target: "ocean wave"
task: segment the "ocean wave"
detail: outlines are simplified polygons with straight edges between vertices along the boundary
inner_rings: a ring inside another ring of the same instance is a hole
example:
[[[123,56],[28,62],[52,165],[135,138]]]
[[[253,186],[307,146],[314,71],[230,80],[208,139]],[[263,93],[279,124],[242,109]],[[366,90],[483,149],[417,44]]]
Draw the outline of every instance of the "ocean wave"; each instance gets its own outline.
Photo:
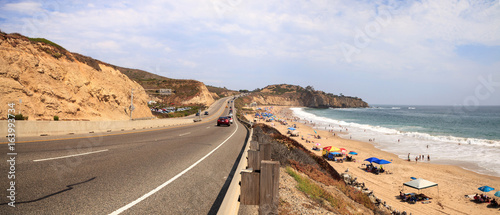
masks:
[[[360,131],[365,131],[367,130],[376,132],[381,134],[388,135],[399,135],[413,138],[421,140],[434,141],[458,144],[467,144],[481,146],[496,147],[500,147],[500,140],[493,140],[474,138],[460,137],[452,136],[436,135],[432,135],[427,133],[402,131],[396,129],[366,124],[362,124],[333,119],[325,117],[318,116],[314,114],[306,112],[303,108],[291,108],[296,116],[319,123],[340,125],[344,127],[348,127],[360,129]]]

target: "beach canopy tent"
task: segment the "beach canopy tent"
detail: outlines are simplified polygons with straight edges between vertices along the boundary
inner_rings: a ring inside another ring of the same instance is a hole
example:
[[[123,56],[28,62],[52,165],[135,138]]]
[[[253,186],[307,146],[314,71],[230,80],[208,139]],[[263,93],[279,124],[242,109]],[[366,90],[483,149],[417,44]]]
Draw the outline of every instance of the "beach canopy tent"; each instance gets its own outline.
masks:
[[[488,186],[484,186],[477,188],[481,191],[485,192],[489,192],[496,189],[493,188]]]
[[[392,162],[382,159],[378,160],[372,162],[382,165],[385,164],[389,164]]]
[[[494,195],[498,197],[500,197],[500,191],[497,191]]]
[[[379,160],[381,160],[375,157],[371,157],[369,158],[364,160],[369,162],[371,162],[369,163],[375,162]]]
[[[422,189],[424,189],[432,187],[437,187],[438,191],[438,199],[439,197],[439,189],[438,184],[421,178],[417,178],[419,179],[416,179],[402,184],[404,185],[403,188],[404,190],[404,186],[413,187],[411,188],[418,189],[420,193],[421,188]]]
[[[436,186],[439,184],[420,178],[413,180],[405,183],[402,185],[414,188],[419,190],[428,188]]]

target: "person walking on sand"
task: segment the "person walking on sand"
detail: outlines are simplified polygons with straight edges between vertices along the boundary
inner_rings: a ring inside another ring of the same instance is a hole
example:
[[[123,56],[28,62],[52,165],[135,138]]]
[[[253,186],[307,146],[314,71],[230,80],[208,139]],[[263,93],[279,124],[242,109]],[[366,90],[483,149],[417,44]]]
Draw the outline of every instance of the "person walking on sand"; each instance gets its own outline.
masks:
[[[430,161],[430,155],[427,156],[428,161]]]
[[[419,156],[415,157],[415,160],[417,164],[418,162],[418,157]]]
[[[410,161],[410,153],[408,153],[408,161]]]

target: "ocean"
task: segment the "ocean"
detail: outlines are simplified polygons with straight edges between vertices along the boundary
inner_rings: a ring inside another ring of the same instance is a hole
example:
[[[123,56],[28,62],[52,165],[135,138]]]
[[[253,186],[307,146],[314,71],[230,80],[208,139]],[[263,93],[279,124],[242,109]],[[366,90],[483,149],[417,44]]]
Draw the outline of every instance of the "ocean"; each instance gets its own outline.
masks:
[[[376,107],[366,108],[329,109],[292,108],[295,116],[316,123],[316,129],[342,131],[341,137],[371,143],[380,149],[396,154],[402,159],[407,159],[409,152],[411,155],[413,161],[416,155],[429,155],[432,163],[457,165],[463,168],[476,172],[500,177],[500,106],[485,106],[475,107],[453,106],[393,106],[381,105]]]

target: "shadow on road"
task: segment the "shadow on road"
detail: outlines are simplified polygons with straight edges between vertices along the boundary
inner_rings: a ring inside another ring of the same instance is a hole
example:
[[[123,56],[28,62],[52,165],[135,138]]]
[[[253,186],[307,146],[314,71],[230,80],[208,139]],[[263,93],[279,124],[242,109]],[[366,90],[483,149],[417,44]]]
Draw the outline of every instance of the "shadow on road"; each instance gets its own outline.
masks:
[[[16,205],[18,204],[31,203],[43,200],[50,197],[63,193],[69,191],[73,189],[73,186],[75,186],[89,182],[95,179],[97,177],[93,177],[85,181],[69,185],[66,186],[67,188],[63,190],[47,195],[37,199],[27,201],[17,202],[16,201]],[[6,205],[9,203],[7,202],[5,203],[0,203],[0,205]]]

